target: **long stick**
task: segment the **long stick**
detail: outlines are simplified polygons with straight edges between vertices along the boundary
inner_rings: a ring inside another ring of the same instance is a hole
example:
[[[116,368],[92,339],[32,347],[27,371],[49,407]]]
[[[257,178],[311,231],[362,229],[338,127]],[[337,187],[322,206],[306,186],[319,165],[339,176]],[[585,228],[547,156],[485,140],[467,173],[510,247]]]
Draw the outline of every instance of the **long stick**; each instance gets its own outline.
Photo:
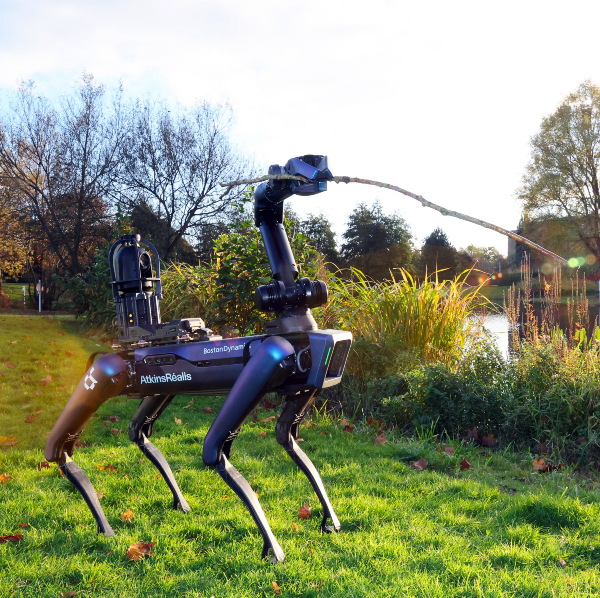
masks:
[[[412,198],[420,202],[423,206],[436,210],[445,216],[449,216],[473,223],[497,232],[540,252],[545,255],[554,259],[564,265],[568,265],[568,261],[528,239],[511,231],[487,222],[443,207],[426,200],[421,196],[394,185],[384,183],[367,179],[343,176],[332,177],[336,183],[357,183],[375,186],[392,190]],[[285,175],[265,175],[261,177],[253,179],[243,179],[226,183],[219,183],[223,187],[227,187],[222,196],[226,195],[232,187],[239,185],[245,185],[257,183],[271,179],[280,180],[291,179],[306,182],[310,182],[306,178],[299,176]]]

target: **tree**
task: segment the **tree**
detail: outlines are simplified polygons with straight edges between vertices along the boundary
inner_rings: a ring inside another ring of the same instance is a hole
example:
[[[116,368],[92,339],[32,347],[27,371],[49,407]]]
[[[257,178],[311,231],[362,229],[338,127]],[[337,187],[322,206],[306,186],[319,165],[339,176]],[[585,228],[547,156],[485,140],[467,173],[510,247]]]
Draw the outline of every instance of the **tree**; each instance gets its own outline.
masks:
[[[179,241],[185,236],[194,237],[196,232],[206,233],[205,225],[217,223],[227,219],[227,211],[232,209],[232,204],[242,196],[243,187],[224,195],[219,182],[252,176],[253,170],[248,160],[235,150],[228,139],[232,119],[230,106],[212,105],[206,102],[199,103],[188,109],[179,106],[171,110],[164,104],[149,100],[144,103],[136,102],[131,110],[131,130],[121,153],[123,166],[124,200],[132,208],[144,201],[165,224],[168,233],[158,248],[164,260],[172,257]]]
[[[527,166],[522,185],[517,194],[523,206],[525,220],[538,220],[565,219],[590,254],[600,261],[600,186],[598,180],[598,170],[600,162],[600,88],[586,80],[576,91],[568,95],[555,112],[543,119],[538,133],[531,138],[531,159]]]
[[[11,203],[10,198],[6,188],[0,187],[0,239],[0,292],[2,289],[3,276],[18,277],[26,271],[29,247],[29,241],[26,228]]]
[[[429,275],[437,271],[444,271],[439,273],[439,278],[444,279],[451,278],[455,275],[458,264],[458,255],[456,250],[451,244],[445,232],[441,228],[436,228],[425,240],[421,250],[421,269]]]
[[[0,183],[19,196],[20,217],[29,221],[32,236],[42,253],[49,251],[60,268],[74,274],[81,272],[93,257],[94,249],[107,240],[110,219],[109,200],[114,195],[119,167],[119,152],[126,133],[122,117],[121,89],[115,90],[109,110],[104,86],[96,84],[92,76],[85,74],[73,94],[62,97],[57,107],[42,96],[37,96],[32,82],[24,83],[19,87],[9,115],[2,126],[3,133],[0,137]]]
[[[310,245],[319,251],[327,261],[335,263],[339,259],[339,255],[335,241],[335,234],[332,230],[330,221],[322,214],[317,215],[307,214],[306,218],[300,222],[300,232],[306,236]]]
[[[383,212],[380,202],[376,200],[371,209],[364,203],[360,203],[350,216],[347,225],[347,229],[342,236],[346,241],[341,248],[342,259],[348,260],[390,247],[395,244],[408,245],[411,238],[410,230],[405,220],[398,213],[388,217]]]

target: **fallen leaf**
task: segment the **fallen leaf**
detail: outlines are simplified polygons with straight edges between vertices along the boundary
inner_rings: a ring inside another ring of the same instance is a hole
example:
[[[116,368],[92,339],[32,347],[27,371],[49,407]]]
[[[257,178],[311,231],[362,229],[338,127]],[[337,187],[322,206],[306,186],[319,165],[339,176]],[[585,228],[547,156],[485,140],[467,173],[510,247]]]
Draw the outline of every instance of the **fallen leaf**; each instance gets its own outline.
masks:
[[[353,433],[354,427],[352,424],[348,424],[344,426],[343,431],[350,433]]]
[[[490,434],[481,438],[481,442],[482,446],[487,447],[492,447],[498,444],[498,439],[494,438],[494,434]]]
[[[454,451],[455,451],[454,447],[448,446],[447,445],[444,449],[445,452],[448,456],[453,457],[454,455]]]
[[[304,505],[300,508],[298,516],[299,519],[308,519],[311,515],[312,511],[308,504],[304,502]]]
[[[66,350],[65,351],[66,356],[71,357],[75,354],[72,351]]]
[[[25,423],[32,423],[38,419],[31,414],[28,414],[25,419]]]
[[[111,473],[117,473],[117,471],[112,464],[108,464],[104,466],[97,464],[97,468],[101,471],[105,471]]]
[[[460,467],[462,471],[467,470],[471,468],[471,466],[469,462],[465,459],[462,459],[464,460],[460,463]]]
[[[10,369],[14,368],[14,364],[12,364],[12,363],[8,361],[5,363],[5,367],[9,369]]]
[[[101,491],[95,491],[96,495],[99,500],[105,497],[104,493]]]
[[[61,598],[71,598],[76,596],[77,594],[77,592],[72,590],[65,593],[61,592],[60,594]]]
[[[558,560],[559,564],[564,568],[567,566],[567,563],[561,556]]]
[[[261,431],[260,434],[261,436],[266,437],[267,434],[266,431]]]
[[[177,425],[182,425],[182,423],[183,423],[181,419],[180,419],[175,416],[174,415],[174,420]]]
[[[342,418],[344,419],[340,420],[340,425],[345,426],[346,426],[350,423],[349,422],[346,418]]]
[[[13,535],[1,536],[0,539],[0,543],[9,542],[18,542],[23,540],[23,535],[21,534],[16,534],[18,535]]]
[[[533,461],[532,466],[534,470],[543,473],[548,471],[550,467],[546,464],[544,458],[539,458],[541,459],[535,460]]]
[[[321,433],[319,434],[324,435],[328,435],[327,431],[321,431]]]
[[[37,467],[38,471],[41,471],[43,469],[50,469],[51,466],[50,466],[49,462],[45,461],[38,463]]]
[[[134,515],[132,511],[128,508],[125,512],[121,514],[121,519],[123,522],[127,520],[128,521],[131,523]]]
[[[293,528],[295,532],[298,532],[299,531],[299,527],[297,523],[293,522],[292,525]]]
[[[158,479],[161,478],[161,474],[159,473],[158,475],[157,473],[155,477]]]
[[[428,464],[427,460],[423,459],[422,457],[419,461],[415,462],[411,465],[412,468],[417,470],[422,471],[426,469]]]
[[[40,409],[36,411],[35,414],[39,414],[43,412],[44,410],[42,409]]]
[[[277,406],[276,404],[266,399],[263,399],[262,404],[264,407],[264,408],[268,410],[273,409]]]
[[[30,524],[24,523],[20,523],[19,526],[21,528],[30,528]]]
[[[9,446],[16,445],[17,441],[15,440],[13,435],[11,434],[8,438],[3,436],[0,436],[0,444],[5,446]]]
[[[204,409],[203,407],[203,412],[207,414],[212,414],[213,412],[212,408],[210,407],[205,407]]]
[[[377,436],[375,440],[376,444],[380,445],[383,444],[387,443],[387,441],[386,436],[384,432],[380,432]]]
[[[274,581],[271,582],[276,595],[279,595],[279,588],[278,584]]]
[[[113,415],[109,417],[109,420],[113,422],[117,422],[121,420],[120,419],[118,416],[114,415]]]
[[[129,547],[126,553],[128,560],[132,560],[137,561],[147,556],[153,556],[154,552],[150,549],[156,544],[152,542],[148,543],[142,542],[137,542]]]
[[[56,389],[60,391],[65,390],[66,388],[66,386],[58,386]],[[95,415],[97,415],[96,413]]]
[[[74,444],[77,448],[78,447],[82,448],[89,447],[89,444],[84,441],[77,439]]]
[[[40,379],[40,383],[44,386],[46,386],[51,382],[52,378],[52,377],[49,373],[46,377],[41,380]]]
[[[114,429],[114,428],[109,431],[113,434],[116,435],[123,433],[123,430],[121,429]]]
[[[463,441],[467,443],[470,442],[475,441],[477,440],[479,435],[478,429],[476,426],[475,428],[467,430],[467,434],[466,435],[463,439]]]
[[[261,419],[261,423],[264,423],[262,424],[269,422],[271,420],[276,419],[276,417],[275,416],[271,416],[266,418],[262,420]]]
[[[12,477],[13,476],[6,474],[8,473],[2,473],[4,474],[0,474],[0,483],[7,483]]]

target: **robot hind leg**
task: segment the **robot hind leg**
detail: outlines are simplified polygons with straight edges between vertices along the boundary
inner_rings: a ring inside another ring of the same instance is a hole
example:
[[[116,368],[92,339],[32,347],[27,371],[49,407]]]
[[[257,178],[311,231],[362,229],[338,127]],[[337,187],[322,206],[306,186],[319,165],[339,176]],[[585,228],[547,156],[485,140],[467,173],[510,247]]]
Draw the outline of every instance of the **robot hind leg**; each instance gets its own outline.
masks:
[[[128,431],[130,440],[135,443],[142,452],[154,465],[159,471],[173,495],[173,509],[181,508],[182,512],[187,513],[190,509],[178,486],[168,462],[158,448],[147,439],[152,435],[154,423],[173,399],[173,395],[154,395],[144,397],[130,422]]]
[[[128,381],[128,365],[118,354],[108,354],[99,358],[87,371],[84,377],[79,383],[50,433],[45,448],[45,457],[47,461],[57,462],[62,472],[81,494],[97,522],[98,532],[105,533],[108,537],[115,534],[108,523],[100,505],[92,484],[83,471],[72,459],[75,442],[86,424],[103,402],[121,394]]]

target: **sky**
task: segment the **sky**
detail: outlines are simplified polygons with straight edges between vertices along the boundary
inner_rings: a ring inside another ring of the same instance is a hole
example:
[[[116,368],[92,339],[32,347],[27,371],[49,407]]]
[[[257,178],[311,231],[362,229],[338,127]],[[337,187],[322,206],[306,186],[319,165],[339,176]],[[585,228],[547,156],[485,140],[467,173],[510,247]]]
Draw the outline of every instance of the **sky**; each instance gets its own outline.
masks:
[[[149,95],[188,105],[200,100],[232,103],[235,119],[231,140],[265,169],[305,153],[327,154],[333,174],[372,179],[400,186],[443,206],[512,230],[519,224],[520,207],[515,195],[530,156],[529,139],[538,131],[542,119],[587,78],[600,85],[600,63],[594,25],[600,20],[600,2],[539,0],[491,2],[465,0],[408,2],[403,0],[336,1],[150,0],[63,1],[0,0],[0,101],[5,103],[20,80],[34,80],[40,93],[55,97],[72,89],[85,70],[109,87],[121,82],[130,97]],[[297,213],[324,213],[332,222],[340,242],[349,215],[361,200],[370,204],[378,197],[387,213],[399,211],[410,224],[417,246],[437,227],[442,227],[455,247],[494,246],[506,255],[507,238],[495,232],[444,216],[396,192],[357,185],[330,185],[327,193],[291,202]]]

